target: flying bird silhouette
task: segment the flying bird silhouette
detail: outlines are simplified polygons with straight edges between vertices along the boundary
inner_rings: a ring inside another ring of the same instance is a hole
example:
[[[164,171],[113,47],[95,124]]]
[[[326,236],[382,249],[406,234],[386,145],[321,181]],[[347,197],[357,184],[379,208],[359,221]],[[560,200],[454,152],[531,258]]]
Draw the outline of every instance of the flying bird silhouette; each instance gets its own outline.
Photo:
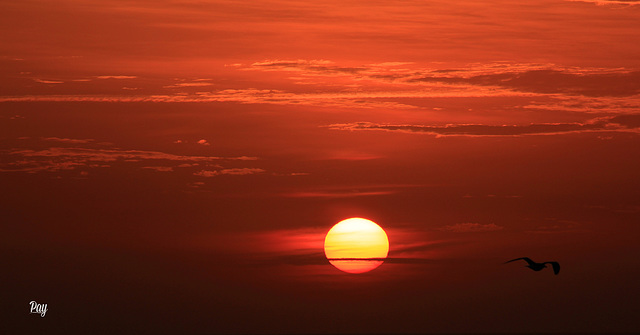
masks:
[[[539,271],[547,267],[546,264],[550,264],[552,267],[555,275],[556,275],[560,272],[560,267],[559,263],[554,261],[548,262],[539,263],[535,262],[529,258],[527,257],[520,257],[522,258],[517,258],[508,261],[504,264],[519,260],[523,260],[527,262],[529,264],[525,267],[528,267],[535,271]]]

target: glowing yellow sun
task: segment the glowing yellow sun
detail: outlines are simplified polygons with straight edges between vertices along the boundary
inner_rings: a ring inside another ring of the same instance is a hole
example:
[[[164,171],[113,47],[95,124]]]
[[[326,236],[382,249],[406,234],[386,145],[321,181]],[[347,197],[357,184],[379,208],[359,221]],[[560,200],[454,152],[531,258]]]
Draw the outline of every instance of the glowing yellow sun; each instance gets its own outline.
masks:
[[[373,221],[361,218],[350,218],[341,221],[332,227],[327,234],[325,238],[324,247],[325,255],[332,265],[341,270],[350,273],[361,273],[370,271],[381,265],[388,254],[389,248],[389,243],[387,235],[383,229]]]

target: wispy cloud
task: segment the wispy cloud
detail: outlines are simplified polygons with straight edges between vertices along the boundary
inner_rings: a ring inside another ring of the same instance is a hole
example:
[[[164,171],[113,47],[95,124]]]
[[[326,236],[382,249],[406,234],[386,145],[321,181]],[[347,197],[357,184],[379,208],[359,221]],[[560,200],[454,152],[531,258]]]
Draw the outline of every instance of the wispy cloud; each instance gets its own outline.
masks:
[[[632,96],[640,93],[640,71],[630,72],[622,70],[616,71],[605,69],[598,71],[591,69],[560,69],[551,68],[547,69],[538,69],[519,72],[515,71],[488,73],[474,75],[469,77],[451,71],[448,76],[437,76],[429,75],[408,79],[413,82],[434,82],[460,84],[467,84],[477,86],[496,86],[523,92],[547,94],[562,94],[592,96]]]
[[[47,84],[60,84],[64,83],[64,81],[56,80],[50,80],[38,79],[34,79],[35,82]]]
[[[339,124],[334,124],[327,126],[329,129],[354,131],[363,130],[379,130],[386,131],[436,135],[437,136],[512,136],[535,135],[554,135],[587,132],[627,132],[640,133],[640,114],[622,115],[612,117],[593,119],[583,123],[545,123],[521,125],[495,125],[473,124],[450,124],[442,126],[424,125],[408,125],[379,124],[368,122],[362,122]]]
[[[148,169],[160,172],[172,172],[174,171],[173,167],[161,166],[149,166],[147,167],[141,167],[144,169]]]
[[[317,73],[321,73],[325,75],[348,74],[350,75],[357,74],[368,69],[365,67],[353,67],[337,66],[334,62],[327,60],[305,60],[299,59],[297,60],[266,60],[258,62],[255,62],[248,67],[244,68],[244,70],[282,71],[299,72],[306,74]]]
[[[166,88],[176,88],[195,87],[202,87],[211,86],[215,85],[213,83],[205,82],[187,82],[183,83],[178,83],[171,85],[163,86]]]
[[[467,86],[480,87],[492,87],[526,93],[555,94],[553,93],[592,96],[627,96],[640,94],[640,72],[621,68],[569,67],[558,66],[554,64],[516,63],[503,62],[470,64],[464,67],[450,68],[435,68],[405,67],[414,63],[395,62],[349,67],[339,66],[330,61],[304,60],[268,60],[252,64],[244,70],[281,71],[296,72],[300,75],[316,78],[320,75],[329,76],[339,75],[349,77],[355,81],[368,80],[392,83],[398,86],[416,84],[447,85],[453,89]]]
[[[213,170],[201,170],[194,173],[195,176],[206,177],[213,177],[221,175],[248,175],[262,173],[267,171],[259,168],[227,168],[229,169]]]
[[[223,159],[238,160],[253,160],[253,157],[230,157],[200,156],[186,156],[170,154],[156,151],[129,150],[115,149],[68,148],[55,147],[43,150],[14,150],[9,153],[13,155],[19,155],[25,157],[79,157],[94,161],[109,162],[119,160],[128,160],[132,161],[151,160],[186,161],[215,161]]]
[[[73,147],[68,148],[58,147],[54,147],[42,150],[20,149],[8,150],[2,153],[7,163],[0,164],[0,172],[35,172],[46,171],[53,172],[63,170],[71,170],[79,168],[94,168],[111,167],[113,163],[153,162],[160,165],[150,165],[141,168],[167,172],[172,171],[174,167],[181,166],[188,164],[205,163],[225,161],[247,161],[254,160],[258,158],[245,156],[233,157],[199,156],[192,156],[178,155],[155,151],[83,148]],[[78,142],[71,139],[62,142],[77,144],[86,142]],[[228,169],[227,173],[232,173],[238,169]],[[244,172],[241,168],[239,173]]]
[[[0,97],[0,102],[35,102],[39,101],[48,102],[155,102],[178,103],[217,102],[235,102],[245,104],[305,105],[309,106],[355,108],[365,108],[414,109],[419,107],[406,103],[394,101],[400,99],[458,97],[484,97],[533,96],[534,94],[465,85],[435,84],[426,89],[397,91],[389,90],[381,90],[350,92],[320,92],[298,93],[269,89],[229,89],[212,92],[198,92],[188,95],[177,94],[116,96],[80,95],[48,95],[8,96]]]
[[[528,104],[522,106],[523,109],[533,110],[554,111],[561,111],[585,113],[631,114],[639,113],[640,107],[640,95],[629,96],[622,99],[618,97],[604,97],[572,96],[555,94],[550,96],[551,100],[530,101]]]
[[[640,5],[640,1],[634,0],[567,0],[565,1],[576,2],[580,2],[591,3],[602,6],[609,5],[625,5],[629,6]]]
[[[91,139],[77,139],[65,138],[51,137],[47,137],[45,138],[41,138],[46,141],[51,141],[64,143],[75,144],[83,144],[95,142],[95,140]]]
[[[235,175],[245,175],[261,173],[265,172],[265,170],[264,169],[256,168],[230,168],[228,169],[224,169],[219,171],[220,174]]]
[[[138,78],[137,76],[125,75],[102,75],[100,76],[96,76],[97,79],[133,79]]]
[[[355,191],[320,191],[294,192],[285,194],[286,197],[301,198],[349,198],[353,197],[374,196],[388,195],[393,194],[398,192],[389,190],[384,191]]]
[[[180,79],[166,80],[167,85],[148,88],[148,83],[134,76],[115,75],[94,77],[101,79],[132,79],[132,87],[146,87],[140,91],[127,90],[129,94],[118,94],[124,90],[120,87],[109,94],[59,94],[65,90],[63,86],[53,94],[0,96],[0,102],[54,101],[65,102],[83,101],[92,102],[155,102],[178,103],[203,102],[233,102],[243,104],[265,104],[343,108],[404,110],[423,108],[424,104],[419,102],[434,98],[495,97],[531,97],[529,103],[516,108],[547,110],[575,110],[583,113],[596,112],[632,112],[640,103],[640,71],[618,67],[578,67],[564,66],[548,63],[521,63],[507,62],[475,63],[454,67],[438,64],[422,64],[407,62],[388,62],[372,64],[346,65],[327,60],[276,60],[259,61],[247,65],[237,64],[230,67],[237,71],[250,72],[269,72],[269,85],[265,85],[264,79],[258,79],[258,88],[250,86],[229,88],[210,79]],[[166,88],[196,89],[191,92],[175,92]],[[222,87],[213,91],[208,86]]]

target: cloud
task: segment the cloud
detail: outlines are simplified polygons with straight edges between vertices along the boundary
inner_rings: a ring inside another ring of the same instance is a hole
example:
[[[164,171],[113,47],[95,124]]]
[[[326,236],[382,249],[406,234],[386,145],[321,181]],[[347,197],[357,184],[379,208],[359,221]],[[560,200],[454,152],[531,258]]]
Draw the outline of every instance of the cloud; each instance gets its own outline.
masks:
[[[244,104],[304,105],[333,108],[386,109],[414,109],[423,108],[424,104],[415,100],[446,97],[525,97],[540,98],[517,108],[541,109],[576,110],[580,112],[616,111],[629,112],[637,109],[640,99],[640,72],[622,68],[586,67],[571,67],[545,63],[516,63],[508,62],[474,63],[459,67],[446,67],[442,64],[430,63],[431,67],[409,62],[392,62],[358,65],[343,65],[327,60],[281,60],[275,59],[234,66],[236,71],[259,71],[274,72],[274,76],[280,75],[282,80],[270,81],[275,87],[244,87],[185,93],[169,93],[159,90],[152,94],[144,94],[132,91],[119,95],[63,94],[0,96],[2,102],[21,101],[153,102],[179,103],[196,102],[232,102]],[[173,88],[204,87],[216,85],[206,79],[188,79],[191,81],[174,83],[164,87]],[[97,76],[103,79],[138,78],[134,76]]]
[[[206,146],[210,146],[210,144],[207,140],[203,139],[200,140],[196,142],[198,143],[198,144]]]
[[[397,79],[406,79],[415,76],[415,72],[430,71],[427,69],[419,69],[407,67],[415,63],[409,62],[388,62],[356,66],[340,66],[331,61],[325,60],[267,60],[254,63],[247,67],[239,66],[238,69],[246,71],[271,71],[294,72],[301,83],[308,82],[316,84],[323,84],[322,77],[328,77],[332,80],[336,77],[340,77],[358,83],[369,80],[375,82],[380,82],[388,84]],[[328,82],[324,84],[334,85],[336,84]]]
[[[623,127],[632,128],[640,128],[640,114],[628,114],[626,115],[618,115],[613,117],[609,119],[609,122],[613,124],[618,124]]]
[[[137,76],[123,75],[102,75],[100,76],[96,76],[97,79],[133,79],[137,78]]]
[[[8,163],[0,164],[0,172],[29,172],[70,170],[82,167],[94,168],[101,167],[109,167],[114,163],[149,162],[162,163],[163,165],[157,165],[142,167],[146,169],[153,169],[157,171],[172,171],[174,167],[186,164],[209,163],[214,161],[231,160],[245,161],[258,159],[254,157],[241,156],[237,157],[193,156],[176,155],[162,152],[137,150],[80,148],[76,147],[69,148],[54,147],[43,150],[15,149],[6,151]],[[246,172],[235,169],[227,169],[224,173],[229,174]],[[75,143],[73,139],[63,139],[62,142]]]
[[[512,136],[535,135],[553,135],[586,132],[627,132],[640,133],[640,114],[622,115],[611,117],[593,119],[583,123],[545,123],[522,125],[494,125],[472,124],[450,124],[442,126],[422,125],[402,125],[380,124],[368,122],[361,122],[341,124],[334,124],[325,126],[330,129],[355,131],[360,130],[376,130],[422,134],[429,134],[439,136]]]
[[[94,142],[96,140],[90,139],[76,139],[64,138],[52,137],[48,137],[46,138],[42,138],[43,140],[48,141],[60,142],[64,143],[77,144],[82,144]]]
[[[502,230],[504,227],[491,223],[492,224],[469,223],[460,223],[456,224],[448,225],[439,228],[439,230],[458,233],[481,232],[486,232]]]
[[[212,102],[234,102],[244,104],[302,105],[328,107],[365,108],[381,108],[414,109],[416,106],[390,101],[384,101],[384,99],[440,97],[453,96],[493,96],[504,95],[500,93],[477,90],[472,92],[460,90],[444,91],[387,92],[375,92],[301,93],[296,93],[273,90],[243,89],[238,90],[234,89],[214,92],[198,92],[192,95],[182,95],[178,94],[172,95],[100,96],[82,95],[42,95],[20,96],[0,96],[0,102],[137,102],[191,103]],[[507,93],[506,95],[516,95]]]
[[[552,95],[551,100],[533,101],[526,105],[522,106],[523,109],[550,111],[563,111],[583,113],[598,113],[621,114],[636,114],[640,108],[640,95],[629,96],[622,99],[618,97],[590,97],[584,96]]]
[[[195,182],[187,184],[188,187],[195,188],[199,188],[205,185],[205,183],[203,182]]]
[[[50,80],[36,79],[32,79],[35,81],[39,83],[50,84],[60,84],[64,83],[64,81]]]
[[[367,69],[364,67],[349,67],[337,66],[334,62],[326,60],[303,60],[299,59],[297,60],[266,60],[259,62],[255,62],[245,69],[246,70],[255,69],[269,71],[281,71],[300,72],[313,73],[313,72],[326,74],[355,74]]]
[[[218,175],[220,174],[216,171],[202,170],[194,173],[195,176],[206,177],[213,177]]]
[[[429,75],[409,79],[410,82],[434,82],[458,84],[466,84],[484,86],[497,86],[523,92],[527,92],[547,94],[561,94],[595,96],[629,96],[640,94],[640,71],[628,72],[623,70],[616,72],[602,72],[561,70],[551,68],[549,69],[538,69],[521,72],[486,73],[467,77],[458,75],[438,76]]]
[[[448,93],[434,91],[430,92],[422,91],[403,91],[391,92],[387,91],[357,92],[300,92],[296,93],[270,89],[251,89],[234,89],[222,90],[215,92],[198,92],[197,96],[187,98],[187,100],[198,101],[235,102],[246,104],[305,105],[311,106],[334,107],[361,108],[385,108],[408,109],[416,108],[416,106],[411,105],[388,100],[394,99],[441,96]],[[456,92],[456,96],[465,95],[481,95],[485,93],[481,92]]]
[[[226,158],[211,156],[183,156],[154,151],[131,150],[117,149],[102,149],[80,148],[66,148],[55,147],[43,150],[14,150],[9,153],[13,155],[19,155],[25,157],[78,157],[92,161],[109,162],[120,160],[138,161],[145,160],[189,161],[215,161],[223,159],[228,159],[232,160],[239,159],[243,160],[247,157],[230,157]]]
[[[194,167],[199,165],[199,163],[185,163],[177,165],[177,167],[183,168]],[[222,166],[217,165],[214,166],[222,168],[220,167]]]
[[[625,5],[629,6],[640,5],[640,1],[634,0],[567,0],[565,1],[575,2],[579,2],[592,3],[600,6],[609,5]]]
[[[285,105],[305,105],[329,107],[414,109],[416,106],[396,101],[400,99],[430,98],[439,97],[480,97],[503,96],[525,96],[530,94],[505,90],[498,90],[491,88],[467,85],[456,85],[435,83],[427,88],[423,87],[418,90],[414,87],[401,89],[376,89],[353,91],[299,92],[294,93],[281,90],[267,89],[230,89],[213,92],[198,92],[197,96],[183,97],[181,101],[204,101],[235,102],[251,104],[256,103],[261,103]],[[172,99],[177,101],[175,97],[166,97],[167,101]]]
[[[244,175],[255,174],[265,172],[265,170],[264,169],[256,168],[231,168],[229,169],[224,169],[219,171],[220,174],[237,175]]]
[[[471,64],[465,67],[455,68],[418,68],[404,67],[414,64],[405,62],[391,62],[355,67],[340,67],[329,61],[303,60],[272,60],[254,63],[244,70],[282,71],[297,72],[304,76],[316,77],[320,75],[333,76],[338,75],[349,76],[354,80],[369,80],[391,82],[401,85],[425,83],[457,86],[487,86],[522,92],[545,94],[566,94],[592,96],[628,96],[640,94],[640,72],[616,68],[563,67],[552,64],[520,63],[499,62]]]
[[[172,172],[174,171],[173,167],[159,166],[150,166],[141,168],[146,169],[154,170],[160,172]]]
[[[371,64],[368,66],[375,67],[396,67],[409,65],[416,64],[413,62],[382,62],[384,63],[379,63]]]
[[[289,193],[285,194],[286,197],[301,198],[346,198],[368,196],[373,196],[388,195],[398,193],[394,191],[354,191],[356,190],[348,192],[346,191],[338,192],[340,191],[329,192],[331,191],[320,191],[298,192]]]
[[[204,177],[212,177],[222,175],[245,175],[256,174],[265,172],[265,169],[255,168],[228,168],[230,169],[214,170],[202,170],[194,173],[194,175]]]
[[[240,156],[236,157],[233,157],[234,160],[243,160],[247,161],[251,160],[255,160],[259,159],[257,157],[247,156]]]
[[[45,171],[50,172],[56,172],[66,170],[74,170],[79,168],[92,167],[90,168],[105,167],[104,165],[94,164],[88,164],[85,162],[63,161],[52,160],[30,161],[18,161],[18,162],[3,164],[0,165],[0,172],[22,172],[33,173]]]
[[[203,82],[189,82],[185,83],[179,83],[171,85],[163,86],[166,88],[175,88],[194,87],[202,87],[211,86],[215,85],[213,83]]]

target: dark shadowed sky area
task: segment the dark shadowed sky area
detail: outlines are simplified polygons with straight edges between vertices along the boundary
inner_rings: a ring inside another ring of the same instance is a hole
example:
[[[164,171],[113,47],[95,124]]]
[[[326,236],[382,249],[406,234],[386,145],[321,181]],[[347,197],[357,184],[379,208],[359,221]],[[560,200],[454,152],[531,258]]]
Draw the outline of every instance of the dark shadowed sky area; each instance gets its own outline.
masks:
[[[640,196],[640,2],[593,0],[372,1],[78,0],[0,1],[0,265],[0,321],[9,334],[424,333],[638,333]],[[387,233],[390,243],[389,259],[372,272],[350,275],[331,266],[323,252],[324,236],[335,223],[354,216],[376,221]],[[561,273],[530,271],[524,261],[502,264],[509,259],[527,256],[537,261],[559,261]],[[30,313],[31,300],[48,305],[45,317]]]

